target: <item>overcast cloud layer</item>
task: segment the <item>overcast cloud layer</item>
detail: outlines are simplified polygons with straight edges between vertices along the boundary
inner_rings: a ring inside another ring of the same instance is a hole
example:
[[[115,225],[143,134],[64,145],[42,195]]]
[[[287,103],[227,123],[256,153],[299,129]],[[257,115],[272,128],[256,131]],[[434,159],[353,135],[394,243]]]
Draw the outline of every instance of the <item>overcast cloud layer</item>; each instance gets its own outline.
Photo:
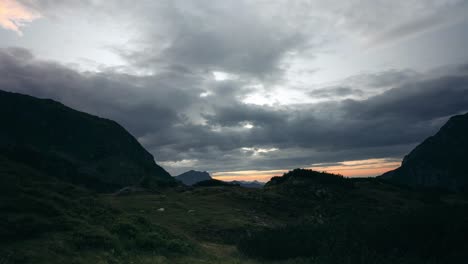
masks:
[[[0,50],[0,89],[54,99],[74,108],[118,121],[130,131],[155,156],[156,160],[174,175],[189,169],[207,170],[211,172],[250,170],[279,170],[325,163],[332,165],[342,161],[372,159],[399,160],[416,144],[436,131],[450,116],[468,111],[468,58],[464,47],[468,46],[466,13],[468,5],[465,1],[293,1],[199,1],[140,1],[136,6],[134,1],[19,1],[7,0],[0,3],[9,5],[11,11],[0,13],[0,36],[5,39]],[[444,36],[449,38],[444,44],[438,40]]]

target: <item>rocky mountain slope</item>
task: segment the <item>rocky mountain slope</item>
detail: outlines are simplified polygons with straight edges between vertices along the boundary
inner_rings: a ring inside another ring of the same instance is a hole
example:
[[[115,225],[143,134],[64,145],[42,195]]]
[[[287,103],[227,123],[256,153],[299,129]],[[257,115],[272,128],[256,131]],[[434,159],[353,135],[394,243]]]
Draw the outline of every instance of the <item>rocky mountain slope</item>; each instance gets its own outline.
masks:
[[[467,114],[454,116],[441,128],[439,132],[427,139],[419,145],[404,158],[401,167],[382,175],[381,178],[389,180],[393,182],[416,187],[432,187],[446,189],[454,191],[466,191],[468,187],[468,112]]]
[[[21,163],[55,177],[74,183],[80,184],[101,191],[112,191],[124,186],[141,184],[146,186],[169,185],[176,183],[172,177],[162,168],[155,163],[153,156],[142,147],[135,138],[116,122],[71,109],[58,102],[47,99],[40,99],[25,95],[0,91],[0,118],[2,125],[0,132],[0,154],[13,162]]]

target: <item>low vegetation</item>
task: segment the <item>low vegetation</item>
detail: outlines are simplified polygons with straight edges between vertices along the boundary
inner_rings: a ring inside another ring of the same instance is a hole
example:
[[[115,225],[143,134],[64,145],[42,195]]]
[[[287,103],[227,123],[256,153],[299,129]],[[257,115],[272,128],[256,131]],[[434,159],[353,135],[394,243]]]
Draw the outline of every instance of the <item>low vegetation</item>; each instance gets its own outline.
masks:
[[[467,257],[468,244],[463,234],[468,234],[468,214],[465,198],[446,192],[421,192],[403,188],[375,179],[350,180],[335,175],[305,170],[295,170],[263,189],[249,189],[236,186],[223,186],[211,185],[186,188],[170,189],[156,193],[132,193],[122,196],[97,194],[82,188],[42,174],[33,169],[1,157],[0,208],[1,263],[173,263],[424,263],[459,263]]]
[[[74,185],[62,182],[54,178],[50,178],[36,171],[2,158],[0,176],[0,230],[1,256],[0,263],[64,263],[71,259],[76,263],[89,263],[99,259],[112,263],[127,259],[135,255],[166,256],[189,255],[195,252],[195,246],[182,236],[176,236],[168,230],[150,221],[142,215],[135,215],[113,208],[101,200],[99,196]]]
[[[468,207],[464,206],[446,207],[433,206],[390,216],[384,215],[377,222],[350,216],[323,223],[304,223],[263,230],[243,237],[238,244],[239,250],[246,255],[260,259],[272,260],[305,257],[315,260],[319,263],[462,263],[468,256],[468,242],[465,237],[468,232]]]

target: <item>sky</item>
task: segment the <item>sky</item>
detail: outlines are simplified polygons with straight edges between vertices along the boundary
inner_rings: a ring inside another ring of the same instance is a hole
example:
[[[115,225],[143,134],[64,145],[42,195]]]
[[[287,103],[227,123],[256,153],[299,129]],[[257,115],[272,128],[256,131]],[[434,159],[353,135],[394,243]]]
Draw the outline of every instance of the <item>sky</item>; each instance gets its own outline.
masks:
[[[83,0],[69,1],[47,0],[0,0],[0,89],[59,101],[73,108],[117,121],[133,134],[144,147],[154,155],[156,161],[174,176],[190,169],[208,171],[217,178],[229,180],[265,180],[295,168],[310,168],[337,173],[351,177],[375,176],[399,166],[404,155],[427,137],[437,132],[450,116],[468,112],[468,0],[357,0],[331,1],[313,0],[277,1],[140,0]]]

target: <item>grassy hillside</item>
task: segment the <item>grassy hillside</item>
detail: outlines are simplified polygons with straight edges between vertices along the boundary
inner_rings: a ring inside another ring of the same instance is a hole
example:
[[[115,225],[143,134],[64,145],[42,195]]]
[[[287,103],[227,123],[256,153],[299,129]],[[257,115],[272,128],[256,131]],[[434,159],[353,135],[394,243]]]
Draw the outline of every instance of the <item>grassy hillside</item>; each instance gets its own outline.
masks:
[[[97,194],[44,174],[43,173],[0,156],[0,263],[125,263],[136,256],[143,257],[189,255],[197,250],[195,245],[182,236],[176,236],[169,230],[152,222],[144,216],[127,213],[117,208],[113,208],[101,200]]]
[[[403,188],[375,179],[345,180],[350,182],[345,184],[346,191],[340,191],[339,196],[334,194],[321,196],[311,195],[307,199],[291,196],[289,192],[272,188],[260,190],[237,187],[208,187],[190,188],[156,194],[136,195],[122,197],[108,196],[102,197],[114,207],[135,214],[147,215],[154,223],[167,227],[175,233],[185,235],[201,247],[203,253],[199,257],[201,263],[224,263],[229,260],[235,263],[426,263],[443,263],[460,261],[464,257],[468,244],[464,236],[468,230],[468,213],[465,199],[454,194],[435,192],[421,192]],[[299,185],[298,188],[317,189],[316,183],[309,186]],[[332,190],[338,186],[320,186]],[[164,207],[164,211],[157,210]]]
[[[318,184],[314,181],[277,188],[249,189],[236,186],[191,187],[168,189],[155,193],[139,193],[119,196],[108,194],[96,194],[53,178],[49,178],[32,169],[1,158],[1,186],[12,186],[1,190],[0,230],[2,263],[160,263],[396,263],[453,263],[466,256],[467,242],[464,236],[468,231],[466,199],[450,193],[418,192],[393,185],[375,179],[347,180],[345,190],[334,181]],[[292,196],[287,187],[314,190],[310,196]]]

